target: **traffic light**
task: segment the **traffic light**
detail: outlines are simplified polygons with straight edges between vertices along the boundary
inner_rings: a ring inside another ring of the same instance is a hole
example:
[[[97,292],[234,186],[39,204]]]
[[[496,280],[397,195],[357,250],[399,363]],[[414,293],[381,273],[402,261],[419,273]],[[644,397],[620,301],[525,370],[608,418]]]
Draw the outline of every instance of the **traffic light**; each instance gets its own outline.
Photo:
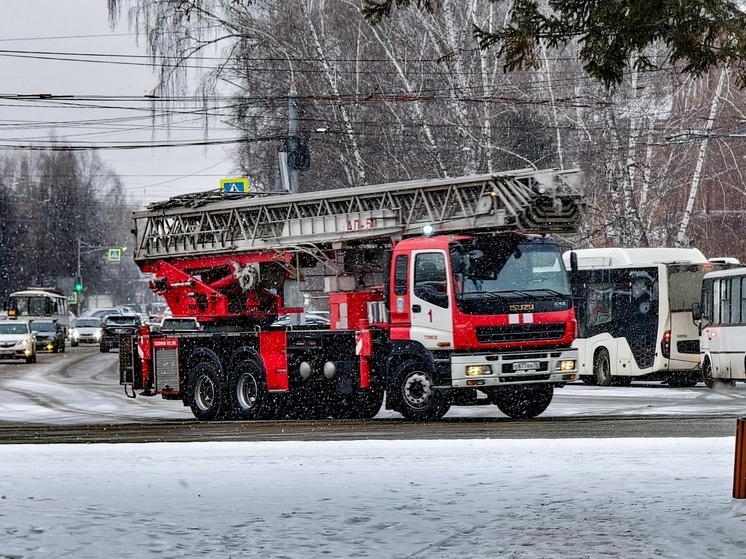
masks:
[[[76,292],[81,292],[83,289],[83,281],[81,276],[76,276],[75,281],[74,288]]]

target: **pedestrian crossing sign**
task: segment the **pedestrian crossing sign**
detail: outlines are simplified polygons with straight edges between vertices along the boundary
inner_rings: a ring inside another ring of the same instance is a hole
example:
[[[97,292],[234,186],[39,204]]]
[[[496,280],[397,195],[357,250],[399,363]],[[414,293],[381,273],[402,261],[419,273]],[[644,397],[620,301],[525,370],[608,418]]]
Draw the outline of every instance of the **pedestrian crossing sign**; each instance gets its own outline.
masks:
[[[108,261],[111,262],[121,262],[121,249],[117,248],[110,248],[108,251]]]
[[[220,189],[222,193],[230,193],[249,194],[249,179],[244,177],[245,178],[240,178],[222,179],[220,182]]]

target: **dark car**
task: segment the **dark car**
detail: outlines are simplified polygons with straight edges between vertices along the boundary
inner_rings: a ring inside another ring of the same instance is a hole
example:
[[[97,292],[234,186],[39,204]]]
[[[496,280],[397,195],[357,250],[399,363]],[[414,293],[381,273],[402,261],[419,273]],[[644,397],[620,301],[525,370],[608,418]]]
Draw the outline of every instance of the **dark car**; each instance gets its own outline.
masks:
[[[118,315],[111,315],[107,316],[102,325],[101,331],[100,352],[108,352],[110,349],[119,347],[120,336],[125,335],[135,335],[141,325],[140,319],[137,315],[129,314],[120,314]]]
[[[33,320],[30,324],[32,330],[36,336],[38,351],[49,351],[54,353],[61,352],[65,352],[65,331],[63,326],[52,320]]]

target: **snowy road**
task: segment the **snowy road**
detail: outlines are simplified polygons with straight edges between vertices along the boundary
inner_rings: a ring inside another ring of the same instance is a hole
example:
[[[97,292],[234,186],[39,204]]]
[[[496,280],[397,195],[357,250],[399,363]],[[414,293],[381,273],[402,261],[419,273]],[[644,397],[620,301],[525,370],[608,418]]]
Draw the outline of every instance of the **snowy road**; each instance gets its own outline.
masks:
[[[443,421],[425,427],[401,420],[399,414],[383,409],[372,422],[327,421],[197,423],[189,410],[179,402],[147,397],[128,398],[118,383],[117,353],[102,354],[94,347],[69,348],[65,354],[42,354],[36,364],[0,362],[0,442],[12,442],[81,440],[86,442],[135,441],[138,433],[146,440],[284,440],[291,438],[310,440],[366,438],[491,438],[642,436],[728,436],[734,433],[735,418],[746,414],[746,385],[723,391],[708,390],[703,384],[693,388],[669,388],[653,384],[628,387],[592,387],[577,383],[557,390],[554,401],[543,415],[532,421],[511,421],[492,406],[454,407]],[[64,430],[64,426],[80,428]]]

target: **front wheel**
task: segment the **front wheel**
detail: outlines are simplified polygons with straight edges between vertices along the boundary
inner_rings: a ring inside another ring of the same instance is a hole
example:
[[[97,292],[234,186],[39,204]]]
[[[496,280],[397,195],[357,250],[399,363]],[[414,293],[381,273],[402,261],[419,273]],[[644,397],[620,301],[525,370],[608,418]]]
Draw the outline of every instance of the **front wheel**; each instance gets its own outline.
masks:
[[[195,418],[201,421],[211,421],[219,418],[224,401],[223,388],[217,368],[210,362],[200,362],[194,366],[189,374],[187,385],[187,402],[190,407]]]
[[[598,386],[610,386],[612,383],[612,378],[609,352],[603,348],[598,350],[594,358],[594,375]]]
[[[399,365],[392,378],[391,396],[393,400],[393,408],[400,413],[407,419],[417,421],[436,420],[442,418],[450,408],[450,400],[446,392],[437,389],[434,385],[432,372],[418,360],[410,359]]]
[[[266,376],[259,365],[254,360],[243,360],[238,363],[231,374],[228,386],[229,400],[234,418],[244,420],[265,419],[270,417],[272,413],[267,386]]]
[[[501,388],[491,393],[489,397],[502,413],[514,419],[528,419],[536,417],[545,411],[553,399],[553,386],[549,384],[537,384],[535,385],[519,385]]]
[[[79,342],[70,340],[72,341],[70,343],[71,347],[78,347],[79,343]]]

